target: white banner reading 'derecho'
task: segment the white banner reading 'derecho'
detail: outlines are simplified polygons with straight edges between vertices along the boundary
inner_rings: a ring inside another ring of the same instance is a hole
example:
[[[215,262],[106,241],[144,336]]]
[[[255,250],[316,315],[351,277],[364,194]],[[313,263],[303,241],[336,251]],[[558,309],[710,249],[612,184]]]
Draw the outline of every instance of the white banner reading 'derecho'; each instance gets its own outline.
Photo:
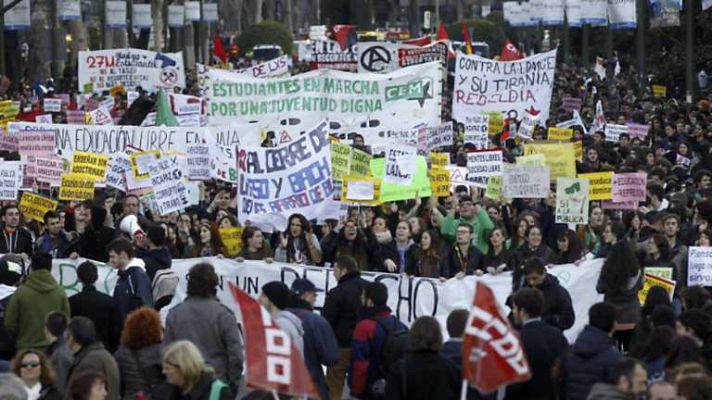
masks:
[[[286,228],[286,217],[294,213],[302,213],[307,219],[318,218],[325,218],[335,206],[333,199],[334,188],[332,180],[331,153],[326,127],[327,122],[323,121],[304,135],[294,139],[292,142],[272,148],[254,147],[240,147],[238,155],[238,215],[241,222],[249,221],[253,223],[269,223],[281,230]]]
[[[131,89],[141,86],[144,90],[151,91],[161,88],[185,87],[185,71],[182,52],[172,53],[159,53],[151,51],[138,49],[112,49],[110,50],[80,51],[78,58],[78,80],[79,90],[83,93],[93,93],[106,91],[119,84]]]
[[[363,271],[362,276],[365,280],[382,282],[388,289],[388,305],[405,324],[409,325],[417,318],[423,316],[435,316],[440,322],[442,327],[446,326],[447,316],[456,309],[470,309],[474,294],[475,280],[482,280],[491,287],[500,305],[507,310],[505,302],[511,291],[511,273],[507,272],[497,275],[485,275],[481,277],[468,276],[463,279],[454,278],[442,283],[437,279],[409,277],[405,275]],[[174,259],[171,267],[180,278],[178,290],[172,305],[178,304],[186,297],[187,277],[190,268],[200,262],[209,262],[214,266],[219,278],[217,294],[220,301],[234,311],[234,302],[228,287],[228,282],[234,283],[244,291],[256,298],[265,284],[272,281],[281,281],[288,285],[298,278],[307,278],[324,291],[317,294],[316,309],[320,310],[324,303],[325,295],[338,284],[331,268],[319,267],[307,267],[283,263],[266,263],[262,261],[247,261],[239,263],[232,260],[215,258]],[[571,295],[576,318],[573,327],[564,333],[571,343],[588,321],[587,315],[589,307],[603,299],[595,290],[603,259],[582,262],[579,266],[571,264],[557,266],[548,270]],[[76,275],[76,267],[85,260],[54,259],[52,271],[53,275],[70,297],[82,290]],[[115,269],[97,262],[99,279],[96,284],[97,289],[105,293],[112,294],[116,279]],[[164,318],[168,311],[167,307],[160,312]]]
[[[479,114],[491,111],[503,112],[510,118],[521,120],[527,110],[540,116],[541,121],[548,119],[556,65],[556,49],[512,62],[501,62],[473,55],[458,54],[456,63],[453,102],[453,118],[459,121],[464,121],[468,115]]]
[[[436,126],[440,124],[442,76],[440,63],[434,62],[397,70],[389,74],[355,74],[332,70],[316,70],[294,76],[266,80],[209,68],[200,75],[201,88],[208,100],[208,113],[211,126],[236,122],[267,121],[279,120],[286,125],[294,121],[307,121],[302,129],[309,129],[315,123],[324,119],[347,121],[354,119],[368,119],[370,123],[383,126],[394,121],[406,122],[411,126],[421,123]]]

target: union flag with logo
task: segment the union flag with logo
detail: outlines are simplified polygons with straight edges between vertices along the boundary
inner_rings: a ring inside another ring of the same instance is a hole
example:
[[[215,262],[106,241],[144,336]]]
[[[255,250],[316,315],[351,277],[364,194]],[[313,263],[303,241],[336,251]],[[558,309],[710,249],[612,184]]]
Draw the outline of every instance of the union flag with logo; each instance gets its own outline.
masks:
[[[234,299],[240,310],[244,340],[244,344],[246,360],[246,379],[248,387],[299,397],[303,396],[319,399],[320,397],[310,376],[303,359],[287,334],[276,326],[267,310],[254,299],[230,282],[230,289]]]
[[[505,314],[499,305],[490,287],[477,279],[475,290],[475,294],[465,331],[462,350],[463,370],[463,378],[482,393],[489,393],[507,384],[526,381],[530,378],[530,368],[522,347],[519,337],[510,324]]]

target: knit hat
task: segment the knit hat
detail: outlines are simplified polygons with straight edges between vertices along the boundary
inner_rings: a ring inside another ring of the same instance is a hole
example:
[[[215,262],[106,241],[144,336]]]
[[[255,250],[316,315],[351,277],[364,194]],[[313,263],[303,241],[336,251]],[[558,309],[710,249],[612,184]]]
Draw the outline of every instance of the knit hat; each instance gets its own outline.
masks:
[[[274,306],[281,310],[283,310],[287,305],[290,295],[290,291],[288,287],[283,283],[278,281],[274,281],[266,284],[262,287],[262,292],[270,301]]]

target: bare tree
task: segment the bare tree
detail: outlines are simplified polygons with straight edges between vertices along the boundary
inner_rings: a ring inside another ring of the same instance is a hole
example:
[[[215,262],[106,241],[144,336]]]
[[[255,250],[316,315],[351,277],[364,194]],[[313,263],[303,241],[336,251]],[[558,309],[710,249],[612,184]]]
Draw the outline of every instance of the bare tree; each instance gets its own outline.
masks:
[[[165,5],[165,0],[151,0],[151,12],[153,25],[154,39],[154,46],[156,51],[162,51],[164,46],[165,41],[164,32],[164,24],[163,13]]]
[[[254,19],[253,23],[258,23],[262,21],[263,19],[263,15],[262,13],[264,0],[254,0]]]

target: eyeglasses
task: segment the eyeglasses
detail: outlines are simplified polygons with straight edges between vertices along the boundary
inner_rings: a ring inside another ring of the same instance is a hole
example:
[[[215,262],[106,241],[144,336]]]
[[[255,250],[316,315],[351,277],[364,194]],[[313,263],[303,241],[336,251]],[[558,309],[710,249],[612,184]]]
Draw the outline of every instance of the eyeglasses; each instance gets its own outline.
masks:
[[[22,368],[34,368],[39,366],[40,364],[40,362],[25,362],[21,363],[21,365]]]

